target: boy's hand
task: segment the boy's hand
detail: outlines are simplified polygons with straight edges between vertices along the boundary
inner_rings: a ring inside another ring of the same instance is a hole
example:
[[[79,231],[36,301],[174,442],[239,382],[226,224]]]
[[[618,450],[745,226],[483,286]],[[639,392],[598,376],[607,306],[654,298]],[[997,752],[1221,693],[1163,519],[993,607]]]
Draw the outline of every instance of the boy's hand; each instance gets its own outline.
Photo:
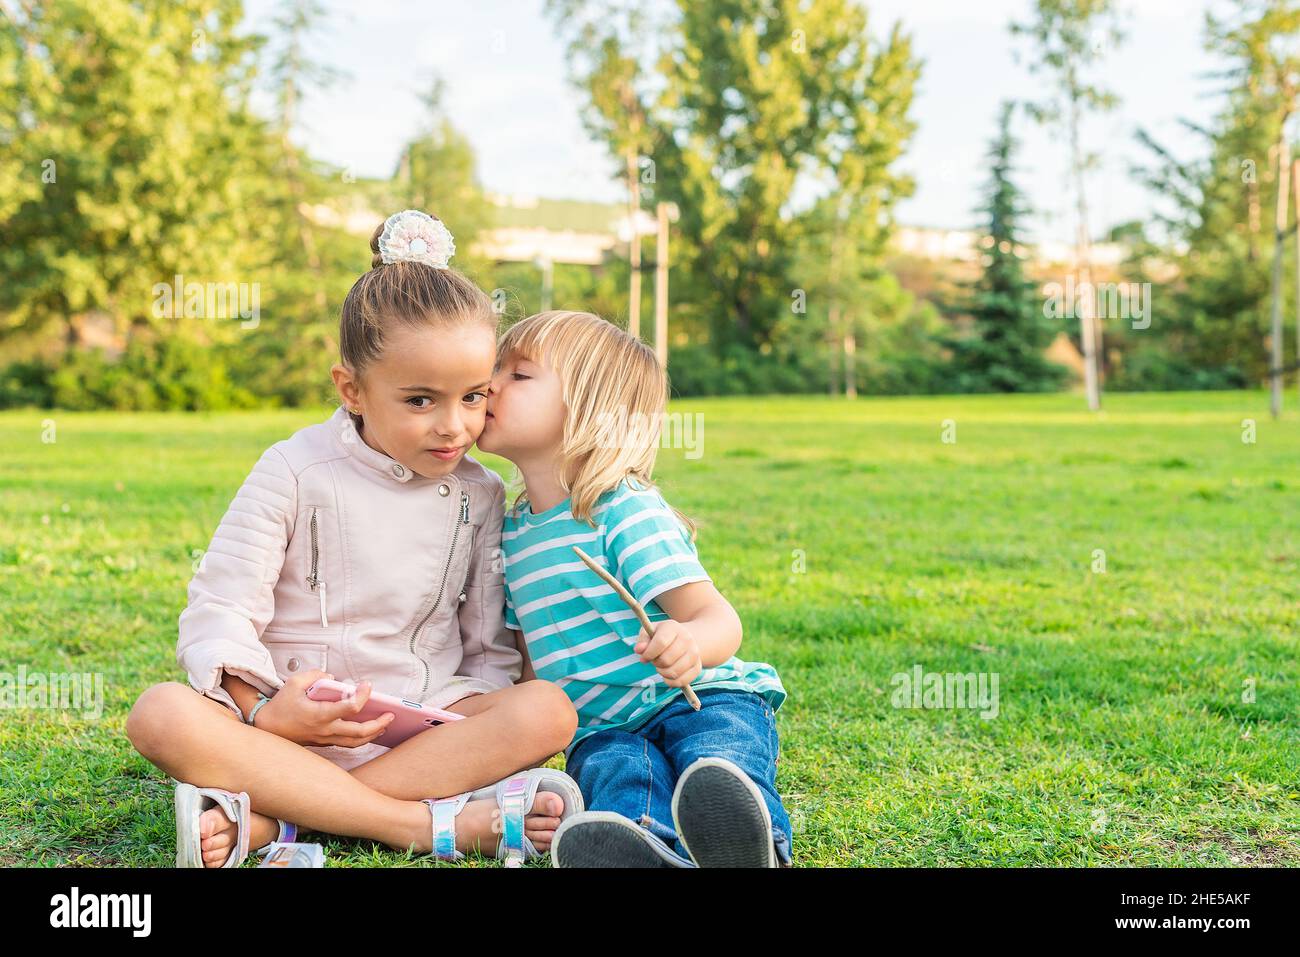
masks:
[[[384,732],[396,717],[390,712],[370,721],[362,722],[350,719],[366,705],[372,687],[369,681],[362,681],[354,697],[336,702],[316,701],[307,697],[306,691],[317,679],[334,677],[320,670],[312,670],[290,677],[282,687],[258,712],[254,720],[254,726],[271,732],[302,745],[356,747],[371,743]]]
[[[702,665],[698,645],[694,637],[683,623],[670,619],[655,623],[653,635],[648,635],[643,627],[640,631],[633,649],[643,660],[653,664],[668,686],[684,687],[702,672]]]

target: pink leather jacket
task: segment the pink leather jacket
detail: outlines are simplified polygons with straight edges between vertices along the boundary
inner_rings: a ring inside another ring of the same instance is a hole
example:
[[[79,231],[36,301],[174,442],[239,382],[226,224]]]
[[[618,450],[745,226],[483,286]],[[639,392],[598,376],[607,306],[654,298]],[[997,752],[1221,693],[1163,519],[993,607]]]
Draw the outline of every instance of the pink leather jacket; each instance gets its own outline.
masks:
[[[329,420],[302,429],[267,450],[253,468],[220,523],[188,589],[189,604],[180,616],[177,658],[195,689],[240,712],[220,683],[225,669],[270,695],[296,672],[320,668],[347,682],[370,678],[375,690],[440,707],[472,693],[508,686],[520,677],[522,661],[511,632],[503,626],[504,590],[499,552],[505,487],[496,474],[466,456],[446,479],[425,479],[369,446],[358,436],[353,419],[341,405]]]

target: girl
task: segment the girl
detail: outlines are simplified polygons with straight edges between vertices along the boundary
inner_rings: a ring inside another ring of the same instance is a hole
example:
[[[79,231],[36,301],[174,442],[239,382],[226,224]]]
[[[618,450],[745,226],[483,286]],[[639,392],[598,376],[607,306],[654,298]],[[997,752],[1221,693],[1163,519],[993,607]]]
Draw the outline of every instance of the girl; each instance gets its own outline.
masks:
[[[557,683],[572,699],[581,722],[566,753],[568,773],[579,783],[587,808],[557,828],[552,855],[555,866],[776,866],[790,861],[790,823],[774,784],[778,747],[774,715],[786,694],[773,668],[733,657],[741,642],[741,622],[698,562],[692,525],[668,506],[651,482],[667,393],[664,371],[647,345],[592,314],[548,311],[512,326],[502,340],[480,447],[515,462],[526,487],[506,518],[503,534],[507,625],[522,630],[527,650],[523,671]],[[578,545],[619,580],[645,608],[655,630],[648,635],[614,591],[575,556]],[[691,710],[680,689],[689,684],[698,694],[701,710]]]
[[[543,762],[567,743],[576,725],[574,710],[564,693],[541,680],[518,684],[522,658],[502,620],[504,584],[495,559],[505,498],[501,479],[466,455],[483,428],[487,387],[494,363],[496,316],[486,295],[447,263],[455,244],[440,220],[409,209],[390,217],[372,236],[373,268],[355,283],[341,308],[340,361],[331,371],[342,404],[327,421],[302,429],[264,452],[227,510],[190,584],[188,606],[180,616],[177,658],[190,682],[157,684],[140,695],[127,720],[127,735],[140,753],[176,779],[177,866],[233,867],[274,840],[296,840],[296,826],[457,858],[484,843],[514,861],[547,849],[560,820],[581,809],[581,796],[565,774],[537,768],[489,786],[500,777]],[[468,716],[415,735],[392,749],[374,743],[394,717],[354,721],[372,689]],[[328,704],[306,698],[306,687],[322,676],[359,684],[354,699]]]

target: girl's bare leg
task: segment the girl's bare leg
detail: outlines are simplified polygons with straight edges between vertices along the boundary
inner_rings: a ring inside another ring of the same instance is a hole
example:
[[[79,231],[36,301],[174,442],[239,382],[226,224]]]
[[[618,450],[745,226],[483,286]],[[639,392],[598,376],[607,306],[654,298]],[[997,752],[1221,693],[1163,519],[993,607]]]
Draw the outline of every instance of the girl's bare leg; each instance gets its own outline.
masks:
[[[428,809],[416,802],[395,799],[369,788],[326,759],[290,741],[240,722],[229,709],[181,684],[168,681],[145,690],[127,718],[126,733],[140,753],[180,782],[248,792],[260,815],[292,821],[320,831],[379,840],[394,847],[428,849],[430,841]]]
[[[577,716],[565,692],[549,682],[531,681],[492,692],[463,698],[446,709],[468,716],[462,721],[445,724],[419,734],[348,772],[377,791],[397,798],[444,797],[488,785],[519,770],[541,764],[568,745],[576,728]],[[540,852],[548,851],[565,810],[563,799],[557,794],[539,792],[525,821],[525,834]],[[458,844],[463,829],[493,835],[480,846],[492,853],[500,830],[498,805],[493,798],[469,802],[457,817]]]
[[[295,743],[240,722],[230,710],[181,683],[169,682],[150,687],[140,696],[127,719],[127,735],[140,753],[175,779],[193,784],[247,792],[258,812],[252,816],[251,848],[275,838],[275,818],[291,821],[311,830],[377,840],[397,849],[431,850],[429,809],[417,800],[396,798],[372,788],[324,758]],[[218,866],[229,854],[225,847],[233,841],[234,826],[218,811],[208,811],[200,821],[201,833],[214,838],[204,841],[205,865]],[[466,851],[492,833],[492,821],[486,809],[467,808],[457,820],[457,844]]]
[[[566,747],[572,739],[578,718],[566,694],[552,683],[536,680],[465,698],[445,709],[466,715],[466,720],[444,724],[415,735],[396,747],[348,772],[370,787],[392,797],[409,800],[432,797],[445,797],[495,782],[515,772],[542,763]]]

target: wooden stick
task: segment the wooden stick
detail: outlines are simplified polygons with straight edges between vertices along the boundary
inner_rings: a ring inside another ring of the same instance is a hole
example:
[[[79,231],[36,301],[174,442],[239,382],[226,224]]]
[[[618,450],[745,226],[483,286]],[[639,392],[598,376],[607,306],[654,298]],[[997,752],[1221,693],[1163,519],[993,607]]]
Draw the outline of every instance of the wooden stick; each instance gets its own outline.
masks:
[[[648,635],[653,636],[654,628],[642,606],[628,590],[610,573],[599,565],[577,545],[571,548],[585,564],[615,590],[620,597],[634,612]],[[689,685],[684,685],[681,689],[688,702],[694,710],[699,711],[701,707],[698,697]]]

